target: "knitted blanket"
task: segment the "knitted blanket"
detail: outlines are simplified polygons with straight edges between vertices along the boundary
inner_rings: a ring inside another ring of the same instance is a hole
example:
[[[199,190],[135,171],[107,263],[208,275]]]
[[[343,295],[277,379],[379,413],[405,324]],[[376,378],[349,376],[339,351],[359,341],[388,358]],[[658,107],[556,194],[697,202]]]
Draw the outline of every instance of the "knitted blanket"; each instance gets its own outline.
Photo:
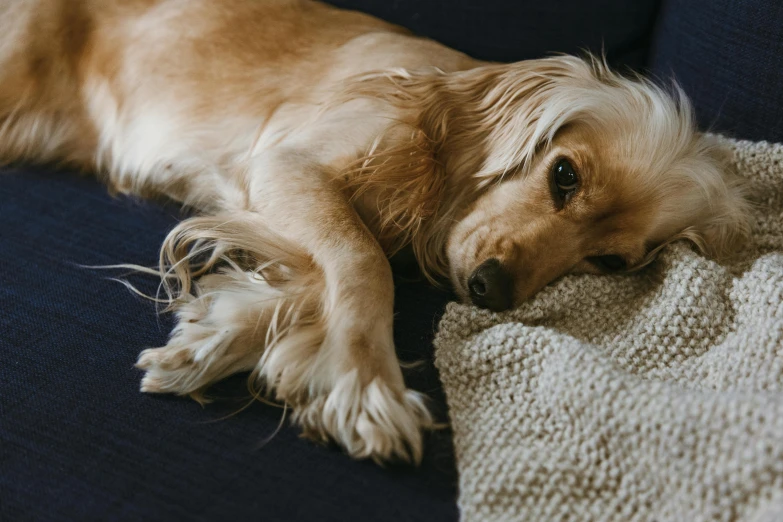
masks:
[[[752,243],[737,260],[720,265],[698,254],[687,244],[672,244],[644,274],[607,276],[569,276],[550,286],[515,311],[498,314],[450,303],[436,337],[436,362],[447,395],[460,475],[460,505],[463,521],[580,521],[783,521],[783,146],[730,140],[739,172],[750,181],[751,197],[758,205]]]

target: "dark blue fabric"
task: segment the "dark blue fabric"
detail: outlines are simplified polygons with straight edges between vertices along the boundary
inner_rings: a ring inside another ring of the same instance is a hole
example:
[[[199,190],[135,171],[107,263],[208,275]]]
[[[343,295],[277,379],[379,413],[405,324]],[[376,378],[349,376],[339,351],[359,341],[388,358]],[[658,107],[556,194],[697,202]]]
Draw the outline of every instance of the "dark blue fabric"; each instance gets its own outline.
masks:
[[[548,1],[534,0],[327,0],[332,4],[340,7],[360,10],[405,27],[417,34],[432,38],[479,59],[508,62],[541,57],[556,52],[579,53],[586,49],[599,54],[604,49],[613,64],[641,68],[647,64],[646,57],[659,0],[552,0]]]
[[[700,125],[704,128],[729,134],[737,138],[783,142],[783,3],[779,0],[667,0],[662,9],[651,59],[653,71],[659,77],[667,78],[674,75],[693,101]]]
[[[161,520],[248,520],[281,521],[312,520],[435,521],[456,519],[456,476],[449,432],[443,431],[429,436],[424,464],[418,469],[396,466],[384,469],[370,462],[354,462],[334,448],[325,448],[298,438],[298,430],[287,425],[267,443],[282,416],[280,409],[256,403],[239,414],[223,419],[246,403],[245,376],[224,381],[212,394],[222,399],[204,408],[188,398],[142,395],[138,390],[140,373],[133,365],[140,349],[164,344],[171,325],[169,316],[157,316],[153,304],[136,297],[101,271],[86,269],[79,265],[126,263],[154,265],[160,242],[179,217],[175,208],[108,197],[105,188],[91,179],[27,168],[0,172],[0,521]],[[403,359],[425,358],[429,364],[406,375],[410,385],[431,395],[443,419],[444,401],[432,362],[431,342],[435,321],[449,295],[415,284],[398,284],[396,341]],[[148,293],[155,290],[155,281],[139,276],[131,280]]]

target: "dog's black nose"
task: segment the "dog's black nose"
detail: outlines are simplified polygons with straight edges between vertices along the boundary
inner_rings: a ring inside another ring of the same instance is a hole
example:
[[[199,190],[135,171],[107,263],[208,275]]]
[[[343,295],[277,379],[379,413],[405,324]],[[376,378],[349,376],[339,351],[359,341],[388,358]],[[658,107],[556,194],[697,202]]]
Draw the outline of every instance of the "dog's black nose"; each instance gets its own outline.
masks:
[[[498,259],[492,258],[482,263],[473,273],[468,280],[468,285],[471,301],[477,306],[499,312],[511,308],[513,297],[513,287],[511,275],[507,272]]]

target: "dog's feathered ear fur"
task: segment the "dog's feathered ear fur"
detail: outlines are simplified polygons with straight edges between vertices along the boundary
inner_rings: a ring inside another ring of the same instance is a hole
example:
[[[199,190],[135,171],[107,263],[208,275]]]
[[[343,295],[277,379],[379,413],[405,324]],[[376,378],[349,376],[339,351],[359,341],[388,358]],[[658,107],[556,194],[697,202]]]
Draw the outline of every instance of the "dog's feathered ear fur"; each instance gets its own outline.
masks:
[[[339,101],[361,97],[381,99],[399,108],[403,118],[375,141],[366,155],[341,173],[356,197],[371,192],[378,194],[378,220],[375,231],[386,251],[392,254],[410,242],[422,268],[428,276],[445,275],[446,261],[443,248],[449,220],[484,188],[508,173],[525,167],[541,142],[551,140],[558,129],[584,108],[578,99],[552,99],[569,95],[570,89],[556,89],[569,79],[593,78],[591,65],[577,58],[564,56],[555,58],[500,65],[490,65],[464,71],[446,73],[436,69],[414,71],[396,69],[353,78],[338,97]]]
[[[751,225],[750,216],[750,206],[746,197],[747,186],[734,169],[731,150],[715,136],[701,135],[697,138],[700,151],[709,161],[709,167],[715,170],[713,176],[721,181],[704,188],[707,193],[705,211],[694,226],[693,230],[696,236],[693,240],[704,253],[718,259],[724,258],[738,251],[746,242],[750,234]]]
[[[437,156],[448,147],[448,169],[450,174],[465,174],[480,179],[480,185],[487,184],[530,159],[542,141],[551,140],[561,127],[588,109],[581,97],[580,87],[592,87],[611,80],[612,74],[602,60],[594,58],[590,62],[569,55],[512,64],[492,65],[448,73],[435,69],[413,71],[397,69],[356,77],[342,95],[380,98],[408,111],[410,116],[404,123],[423,133],[431,153]]]
[[[662,213],[662,219],[675,223],[690,223],[684,228],[667,238],[662,244],[657,245],[635,269],[640,268],[650,263],[667,244],[684,239],[695,245],[702,253],[719,260],[727,258],[739,251],[746,243],[750,235],[751,227],[750,211],[751,206],[746,197],[747,184],[735,171],[730,148],[715,135],[695,134],[688,153],[692,161],[680,166],[679,184],[671,188],[676,192],[691,194],[691,198],[668,197]]]

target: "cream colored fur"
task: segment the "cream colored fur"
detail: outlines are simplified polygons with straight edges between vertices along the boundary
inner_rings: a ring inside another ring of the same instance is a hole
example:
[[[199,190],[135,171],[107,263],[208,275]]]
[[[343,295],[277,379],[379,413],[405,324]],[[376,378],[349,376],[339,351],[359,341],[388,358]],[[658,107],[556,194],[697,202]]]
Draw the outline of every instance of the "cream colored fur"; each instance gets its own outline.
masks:
[[[466,278],[487,258],[498,258],[512,274],[515,305],[564,273],[596,270],[586,259],[609,254],[622,256],[632,267],[647,263],[660,245],[684,235],[717,254],[729,250],[747,231],[742,192],[724,165],[720,149],[696,132],[685,97],[673,97],[648,82],[619,77],[601,61],[561,57],[504,65],[483,63],[370,17],[303,0],[9,0],[0,0],[0,20],[13,20],[0,37],[0,160],[59,162],[99,174],[115,192],[172,198],[201,212],[172,231],[161,249],[160,271],[168,305],[179,321],[167,346],[141,352],[142,391],[192,394],[233,372],[248,371],[267,394],[292,406],[297,423],[313,438],[336,441],[353,457],[421,459],[421,429],[433,425],[421,395],[405,387],[392,340],[393,286],[387,255],[411,247],[424,273],[436,282],[449,275],[458,294],[467,299]],[[580,171],[580,189],[566,208],[554,208],[548,184],[552,162],[567,156]]]

